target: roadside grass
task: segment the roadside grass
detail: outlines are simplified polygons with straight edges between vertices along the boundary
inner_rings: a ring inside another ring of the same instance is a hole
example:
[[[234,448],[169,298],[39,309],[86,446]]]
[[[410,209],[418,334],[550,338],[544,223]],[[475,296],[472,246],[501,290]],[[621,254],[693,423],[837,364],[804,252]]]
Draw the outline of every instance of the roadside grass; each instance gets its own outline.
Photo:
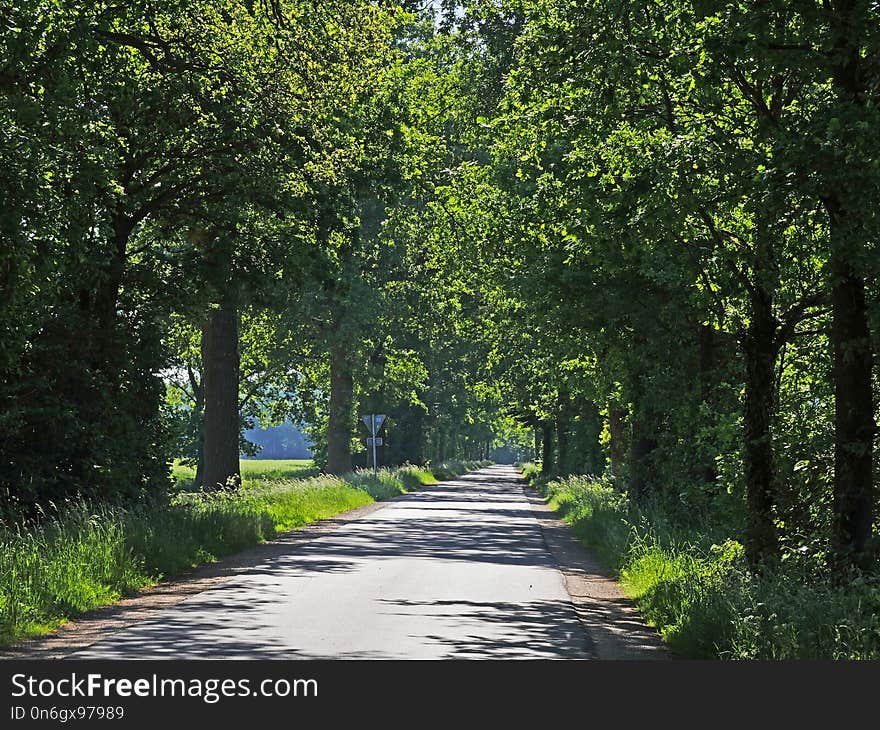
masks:
[[[488,461],[446,460],[431,467],[432,472],[438,480],[443,480],[450,479],[467,472],[489,466],[492,462]]]
[[[254,481],[271,481],[287,479],[297,479],[318,475],[320,471],[311,459],[299,460],[278,460],[242,459],[240,463],[243,482]],[[191,489],[194,481],[196,471],[195,467],[183,465],[179,459],[172,466],[171,474],[172,480],[178,489],[183,490]]]
[[[272,538],[280,532],[296,528],[378,500],[389,499],[438,480],[433,470],[411,466],[380,470],[375,477],[371,471],[361,471],[341,477],[322,475],[303,478],[276,477],[297,468],[289,462],[276,462],[260,471],[243,462],[249,475],[240,490],[211,493],[180,492],[166,504],[143,504],[126,508],[80,503],[65,504],[55,516],[35,525],[0,528],[0,645],[49,631],[73,616],[109,603],[190,568],[242,550]],[[441,473],[455,476],[478,466],[475,462],[444,463]]]
[[[522,471],[581,539],[618,576],[625,592],[634,599],[646,620],[654,626],[675,653],[686,658],[759,659],[880,659],[880,581],[867,575],[843,583],[807,564],[787,564],[759,576],[748,569],[741,544],[708,528],[676,529],[658,504],[638,508],[604,479],[584,476],[547,481],[540,478],[540,469],[527,464]]]

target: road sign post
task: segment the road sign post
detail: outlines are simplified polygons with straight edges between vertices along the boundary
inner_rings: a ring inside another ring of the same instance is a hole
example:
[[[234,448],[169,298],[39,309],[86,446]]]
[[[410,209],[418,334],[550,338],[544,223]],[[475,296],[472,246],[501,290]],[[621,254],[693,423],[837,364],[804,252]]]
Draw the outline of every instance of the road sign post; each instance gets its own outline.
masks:
[[[375,415],[371,415],[371,423],[372,445],[372,457],[374,476],[377,475],[377,456],[375,440],[376,429],[375,422]]]
[[[368,445],[372,446],[372,456],[374,475],[377,475],[377,459],[376,446],[383,443],[382,439],[377,437],[377,433],[383,426],[386,416],[382,414],[371,414],[362,417],[362,420],[370,431],[371,436],[367,441]]]

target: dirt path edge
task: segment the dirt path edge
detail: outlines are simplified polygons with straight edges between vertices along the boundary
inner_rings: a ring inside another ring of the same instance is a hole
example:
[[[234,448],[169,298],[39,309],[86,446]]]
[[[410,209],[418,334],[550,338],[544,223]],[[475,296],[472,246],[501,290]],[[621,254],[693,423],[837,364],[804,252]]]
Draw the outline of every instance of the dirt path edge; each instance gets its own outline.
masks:
[[[590,551],[579,542],[570,526],[557,517],[540,493],[521,477],[523,490],[542,531],[545,542],[563,576],[576,613],[592,640],[597,660],[649,660],[674,658],[655,631],[644,621],[632,600],[625,596],[619,584]]]

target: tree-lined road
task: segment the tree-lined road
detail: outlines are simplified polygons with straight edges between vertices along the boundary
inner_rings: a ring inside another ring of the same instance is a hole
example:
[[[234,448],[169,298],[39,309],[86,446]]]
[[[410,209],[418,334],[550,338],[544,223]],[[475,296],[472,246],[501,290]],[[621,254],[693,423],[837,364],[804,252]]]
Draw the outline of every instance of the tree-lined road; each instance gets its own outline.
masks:
[[[409,494],[364,517],[261,563],[246,572],[72,655],[78,658],[593,658],[595,647],[575,612],[563,577],[545,543],[539,524],[522,488],[522,480],[512,467],[495,466]]]

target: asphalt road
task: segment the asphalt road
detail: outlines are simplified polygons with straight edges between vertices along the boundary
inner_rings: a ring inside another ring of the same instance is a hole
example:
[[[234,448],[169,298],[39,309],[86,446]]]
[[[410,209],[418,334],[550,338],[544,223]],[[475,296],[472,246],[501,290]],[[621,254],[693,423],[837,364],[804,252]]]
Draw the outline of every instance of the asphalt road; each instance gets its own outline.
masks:
[[[572,605],[563,578],[545,544],[541,529],[523,492],[521,479],[512,467],[496,466],[404,496],[379,510],[263,562],[244,572],[72,655],[76,658],[519,658],[590,658],[592,644]]]

